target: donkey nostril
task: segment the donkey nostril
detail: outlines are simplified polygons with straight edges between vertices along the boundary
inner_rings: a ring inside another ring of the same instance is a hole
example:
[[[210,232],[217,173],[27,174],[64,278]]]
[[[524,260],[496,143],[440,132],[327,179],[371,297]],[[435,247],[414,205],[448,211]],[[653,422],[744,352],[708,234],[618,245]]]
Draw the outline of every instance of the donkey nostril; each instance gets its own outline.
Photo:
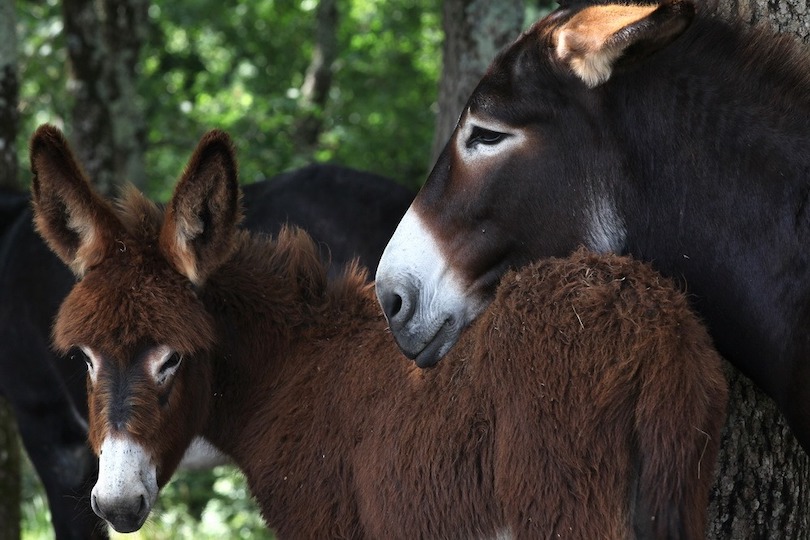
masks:
[[[390,324],[394,320],[401,311],[403,306],[403,299],[401,295],[395,292],[391,292],[384,295],[381,301],[382,308],[385,315]]]
[[[91,507],[95,514],[102,518],[102,519],[106,519],[104,513],[99,506],[97,497],[94,493],[91,496]]]
[[[140,502],[137,514],[140,516],[141,515],[145,512],[146,508],[146,500],[144,496],[145,495],[140,495]]]
[[[392,317],[396,315],[401,310],[402,304],[402,298],[399,294],[394,294],[390,309],[390,316]]]

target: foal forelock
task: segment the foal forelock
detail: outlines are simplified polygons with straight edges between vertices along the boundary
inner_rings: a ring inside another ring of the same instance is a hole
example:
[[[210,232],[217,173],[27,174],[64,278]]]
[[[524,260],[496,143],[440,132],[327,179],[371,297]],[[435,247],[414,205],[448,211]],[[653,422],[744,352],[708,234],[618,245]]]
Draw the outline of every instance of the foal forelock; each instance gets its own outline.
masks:
[[[63,353],[77,345],[85,345],[113,356],[126,356],[136,347],[148,344],[167,344],[184,355],[210,349],[215,340],[215,332],[212,321],[193,288],[152,250],[137,250],[138,240],[124,237],[119,240],[121,246],[116,254],[88,273],[71,291],[60,308],[54,327],[54,344]]]

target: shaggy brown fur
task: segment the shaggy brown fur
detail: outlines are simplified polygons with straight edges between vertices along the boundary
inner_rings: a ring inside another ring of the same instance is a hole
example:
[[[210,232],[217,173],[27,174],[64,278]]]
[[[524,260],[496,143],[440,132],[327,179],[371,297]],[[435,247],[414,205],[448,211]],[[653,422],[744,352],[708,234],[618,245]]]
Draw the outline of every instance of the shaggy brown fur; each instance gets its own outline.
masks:
[[[645,265],[622,257],[598,257],[580,250],[569,259],[545,261],[506,276],[489,310],[478,319],[439,367],[425,372],[399,354],[362,271],[350,267],[343,278],[331,283],[311,241],[304,233],[286,229],[276,241],[234,229],[235,201],[229,190],[203,186],[188,189],[190,181],[229,185],[234,169],[210,175],[209,163],[229,163],[230,146],[226,134],[212,132],[201,143],[162,223],[142,200],[122,203],[129,218],[118,221],[125,250],[116,250],[89,270],[61,308],[54,337],[61,350],[83,344],[104,352],[105,361],[90,392],[92,442],[109,430],[127,431],[152,449],[164,483],[193,434],[202,434],[234,459],[245,473],[265,519],[283,538],[442,538],[511,537],[626,538],[630,536],[702,538],[707,500],[726,402],[726,384],[711,342],[680,293]],[[188,244],[194,265],[177,264],[170,239],[188,237],[185,226],[173,217],[201,204],[183,197],[192,192],[214,197],[203,229],[229,257]],[[138,366],[139,352],[148,344],[167,344],[185,356],[168,389],[157,389]],[[41,229],[46,236],[64,218],[37,204],[38,219],[51,224]],[[62,179],[38,174],[34,194],[52,193]],[[127,404],[129,423],[110,425],[108,410],[121,407]],[[206,268],[207,279],[192,287],[193,269]],[[114,387],[105,370],[115,373],[128,392]],[[54,152],[36,152],[31,159],[49,161]],[[58,161],[37,171],[60,170]],[[48,237],[56,245],[63,236]]]

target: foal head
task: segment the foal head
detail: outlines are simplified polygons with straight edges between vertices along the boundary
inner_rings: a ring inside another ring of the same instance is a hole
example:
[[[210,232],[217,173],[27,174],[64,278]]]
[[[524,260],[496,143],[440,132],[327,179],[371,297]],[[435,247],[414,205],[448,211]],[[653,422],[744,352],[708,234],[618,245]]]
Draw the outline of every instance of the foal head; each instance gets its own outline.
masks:
[[[601,86],[608,83],[614,70],[632,64],[673,41],[688,25],[694,9],[688,2],[670,1],[659,6],[605,5],[561,9],[539,22],[498,55],[469,99],[456,128],[423,187],[398,226],[379,263],[376,279],[377,295],[399,347],[421,367],[433,365],[452,347],[465,327],[493,297],[496,285],[507,270],[543,256],[563,256],[582,244],[598,252],[621,252],[626,234],[608,179],[621,177],[621,144],[604,126],[608,121],[600,107]]]
[[[165,213],[131,188],[116,206],[101,198],[89,185],[61,133],[55,127],[41,126],[33,136],[30,147],[34,214],[37,228],[52,250],[72,269],[78,281],[60,308],[53,330],[56,349],[83,357],[88,367],[89,442],[99,458],[99,479],[92,493],[92,509],[121,533],[139,529],[148,515],[161,486],[167,482],[194,436],[199,434],[208,412],[212,373],[208,359],[216,339],[214,325],[197,294],[207,278],[231,253],[234,235],[240,215],[236,166],[230,139],[222,132],[212,131],[202,139],[179,182]]]

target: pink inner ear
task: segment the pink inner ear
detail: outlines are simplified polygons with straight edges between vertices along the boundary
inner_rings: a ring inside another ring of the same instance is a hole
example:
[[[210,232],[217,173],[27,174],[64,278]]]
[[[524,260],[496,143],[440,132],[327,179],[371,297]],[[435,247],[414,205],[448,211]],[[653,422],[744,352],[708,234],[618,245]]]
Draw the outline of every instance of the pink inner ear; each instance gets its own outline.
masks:
[[[74,157],[64,137],[59,130],[52,126],[45,125],[38,129],[31,141],[31,167],[34,174],[32,185],[32,195],[35,221],[38,231],[61,260],[66,263],[77,276],[82,277],[89,268],[99,263],[107,254],[113,239],[120,226],[109,205],[94,192]]]
[[[160,239],[161,249],[174,268],[198,286],[229,257],[233,248],[233,239],[241,213],[239,205],[239,191],[236,160],[231,140],[224,132],[215,130],[208,133],[201,140],[191,158],[168,206]]]
[[[632,44],[632,39],[618,41],[615,36],[622,30],[642,21],[655,11],[659,6],[604,5],[585,8],[574,16],[557,30],[554,37],[556,45],[555,50],[557,57],[568,63],[571,70],[591,88],[607,81],[611,76],[614,63],[628,45]]]
[[[185,228],[177,222],[183,218],[178,218],[173,210],[169,208],[160,237],[160,244],[163,254],[177,271],[188,278],[191,282],[199,286],[205,280],[197,270],[197,259],[187,232],[183,232]]]

